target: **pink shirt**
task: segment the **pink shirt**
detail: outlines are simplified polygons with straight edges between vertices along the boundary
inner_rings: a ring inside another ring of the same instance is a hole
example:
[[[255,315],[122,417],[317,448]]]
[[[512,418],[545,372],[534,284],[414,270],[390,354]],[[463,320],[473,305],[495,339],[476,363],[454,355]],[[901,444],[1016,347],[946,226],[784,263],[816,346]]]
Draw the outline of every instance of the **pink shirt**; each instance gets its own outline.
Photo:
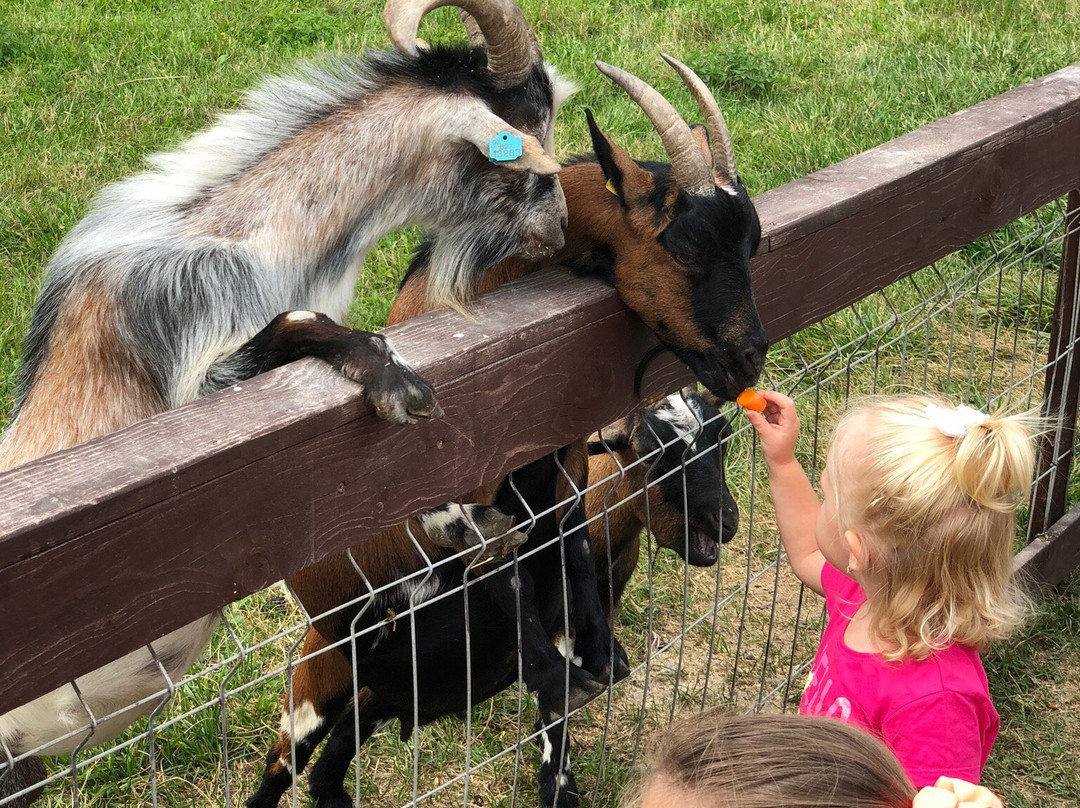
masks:
[[[799,706],[800,714],[834,717],[865,729],[876,735],[892,750],[917,788],[933,784],[939,776],[957,777],[977,784],[999,728],[999,717],[989,697],[988,682],[977,651],[955,644],[921,661],[886,662],[879,654],[852,651],[844,641],[845,630],[866,596],[859,585],[827,562],[820,574],[825,595],[828,622],[811,669],[810,679]]]

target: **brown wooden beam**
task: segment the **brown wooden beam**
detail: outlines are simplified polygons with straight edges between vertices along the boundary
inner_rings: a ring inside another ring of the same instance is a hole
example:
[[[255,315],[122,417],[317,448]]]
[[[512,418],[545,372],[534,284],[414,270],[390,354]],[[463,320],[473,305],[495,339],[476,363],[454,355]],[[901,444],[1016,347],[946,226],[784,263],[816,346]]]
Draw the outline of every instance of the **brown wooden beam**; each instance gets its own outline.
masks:
[[[1047,530],[1047,536],[1034,539],[1014,558],[1014,569],[1037,589],[1055,587],[1080,565],[1080,504],[1069,511]]]

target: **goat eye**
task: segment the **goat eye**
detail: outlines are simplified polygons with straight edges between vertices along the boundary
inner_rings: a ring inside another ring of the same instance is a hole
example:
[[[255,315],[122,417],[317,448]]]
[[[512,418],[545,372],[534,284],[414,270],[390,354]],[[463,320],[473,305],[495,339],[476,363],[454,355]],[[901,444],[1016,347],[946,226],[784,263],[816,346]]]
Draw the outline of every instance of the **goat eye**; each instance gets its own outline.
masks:
[[[690,255],[683,255],[675,253],[673,257],[676,262],[682,266],[687,267],[697,267],[699,262],[696,256]]]

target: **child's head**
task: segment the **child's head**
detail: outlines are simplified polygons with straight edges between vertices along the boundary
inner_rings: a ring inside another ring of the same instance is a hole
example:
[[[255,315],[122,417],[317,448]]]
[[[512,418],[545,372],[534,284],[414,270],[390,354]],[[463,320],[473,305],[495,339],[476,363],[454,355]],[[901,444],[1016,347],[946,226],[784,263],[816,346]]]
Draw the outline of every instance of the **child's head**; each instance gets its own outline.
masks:
[[[663,734],[642,780],[631,791],[624,808],[879,808],[910,808],[916,792],[893,754],[871,735],[837,720],[793,715],[756,715],[730,716],[712,709],[672,724]]]
[[[1007,636],[1023,618],[1028,602],[1014,581],[1012,561],[1016,511],[1029,488],[1034,468],[1034,436],[1038,421],[1033,415],[989,415],[925,397],[872,399],[850,410],[837,425],[829,452],[827,467],[839,535],[856,537],[852,563],[873,607],[872,632],[894,649],[886,657],[923,657],[955,642],[983,650],[989,641]]]

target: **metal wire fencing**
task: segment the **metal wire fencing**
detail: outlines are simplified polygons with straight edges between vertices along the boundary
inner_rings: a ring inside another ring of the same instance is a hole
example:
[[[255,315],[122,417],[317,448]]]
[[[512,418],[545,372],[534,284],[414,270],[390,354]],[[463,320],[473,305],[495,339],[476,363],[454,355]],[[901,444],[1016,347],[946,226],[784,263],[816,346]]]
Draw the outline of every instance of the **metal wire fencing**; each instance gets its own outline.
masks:
[[[220,611],[220,626],[192,673],[174,682],[149,646],[160,691],[139,708],[147,715],[111,746],[94,747],[94,730],[110,716],[72,716],[75,754],[47,759],[43,782],[27,781],[25,794],[43,786],[40,805],[239,805],[257,789],[266,756],[283,728],[292,740],[288,753],[296,761],[298,735],[334,721],[338,759],[353,761],[344,782],[349,801],[372,806],[534,805],[538,770],[568,741],[573,772],[573,797],[560,796],[561,804],[614,805],[656,730],[684,712],[720,704],[737,711],[794,709],[822,626],[821,601],[803,591],[783,559],[761,463],[746,421],[730,405],[718,409],[688,390],[592,437],[588,489],[578,488],[561,455],[553,460],[568,499],[538,511],[518,493],[526,533],[547,521],[556,526],[550,541],[500,564],[529,564],[529,553],[556,552],[563,568],[567,543],[565,511],[574,502],[584,507],[602,581],[633,568],[611,622],[630,663],[630,674],[562,722],[537,722],[536,704],[517,676],[524,664],[517,643],[505,648],[513,674],[493,699],[465,684],[470,709],[424,724],[430,715],[455,711],[423,701],[420,682],[435,682],[448,662],[431,640],[438,614],[464,614],[461,635],[477,666],[500,648],[491,644],[481,587],[498,579],[497,565],[478,565],[474,553],[435,552],[414,527],[405,527],[393,547],[409,573],[387,578],[387,564],[363,543],[349,552],[334,584],[343,594],[334,608],[312,614],[281,584]],[[1050,204],[772,347],[763,384],[795,396],[804,426],[798,453],[814,477],[823,464],[831,425],[850,400],[870,393],[931,392],[986,408],[1029,409],[1041,405],[1049,371],[1071,389],[1078,324],[1075,283],[1059,296],[1059,276],[1069,219],[1061,202]],[[389,720],[355,676],[371,646],[385,643],[409,649],[389,670],[415,695],[408,727]],[[1072,451],[1071,421],[1062,409],[1037,476],[1042,488],[1058,486]],[[563,579],[551,588],[562,616],[552,635],[571,633],[570,591]],[[306,779],[293,764],[281,804],[308,805]],[[311,709],[313,695],[326,680],[338,681],[333,714]],[[306,632],[330,624],[349,626],[343,637],[305,646]],[[1046,499],[1036,501],[1037,530],[1054,521]],[[737,528],[725,491],[738,503]],[[5,749],[5,777],[17,757]],[[450,579],[458,584],[440,589],[432,582]],[[20,762],[44,750],[20,753]],[[732,541],[716,546],[725,530]]]

